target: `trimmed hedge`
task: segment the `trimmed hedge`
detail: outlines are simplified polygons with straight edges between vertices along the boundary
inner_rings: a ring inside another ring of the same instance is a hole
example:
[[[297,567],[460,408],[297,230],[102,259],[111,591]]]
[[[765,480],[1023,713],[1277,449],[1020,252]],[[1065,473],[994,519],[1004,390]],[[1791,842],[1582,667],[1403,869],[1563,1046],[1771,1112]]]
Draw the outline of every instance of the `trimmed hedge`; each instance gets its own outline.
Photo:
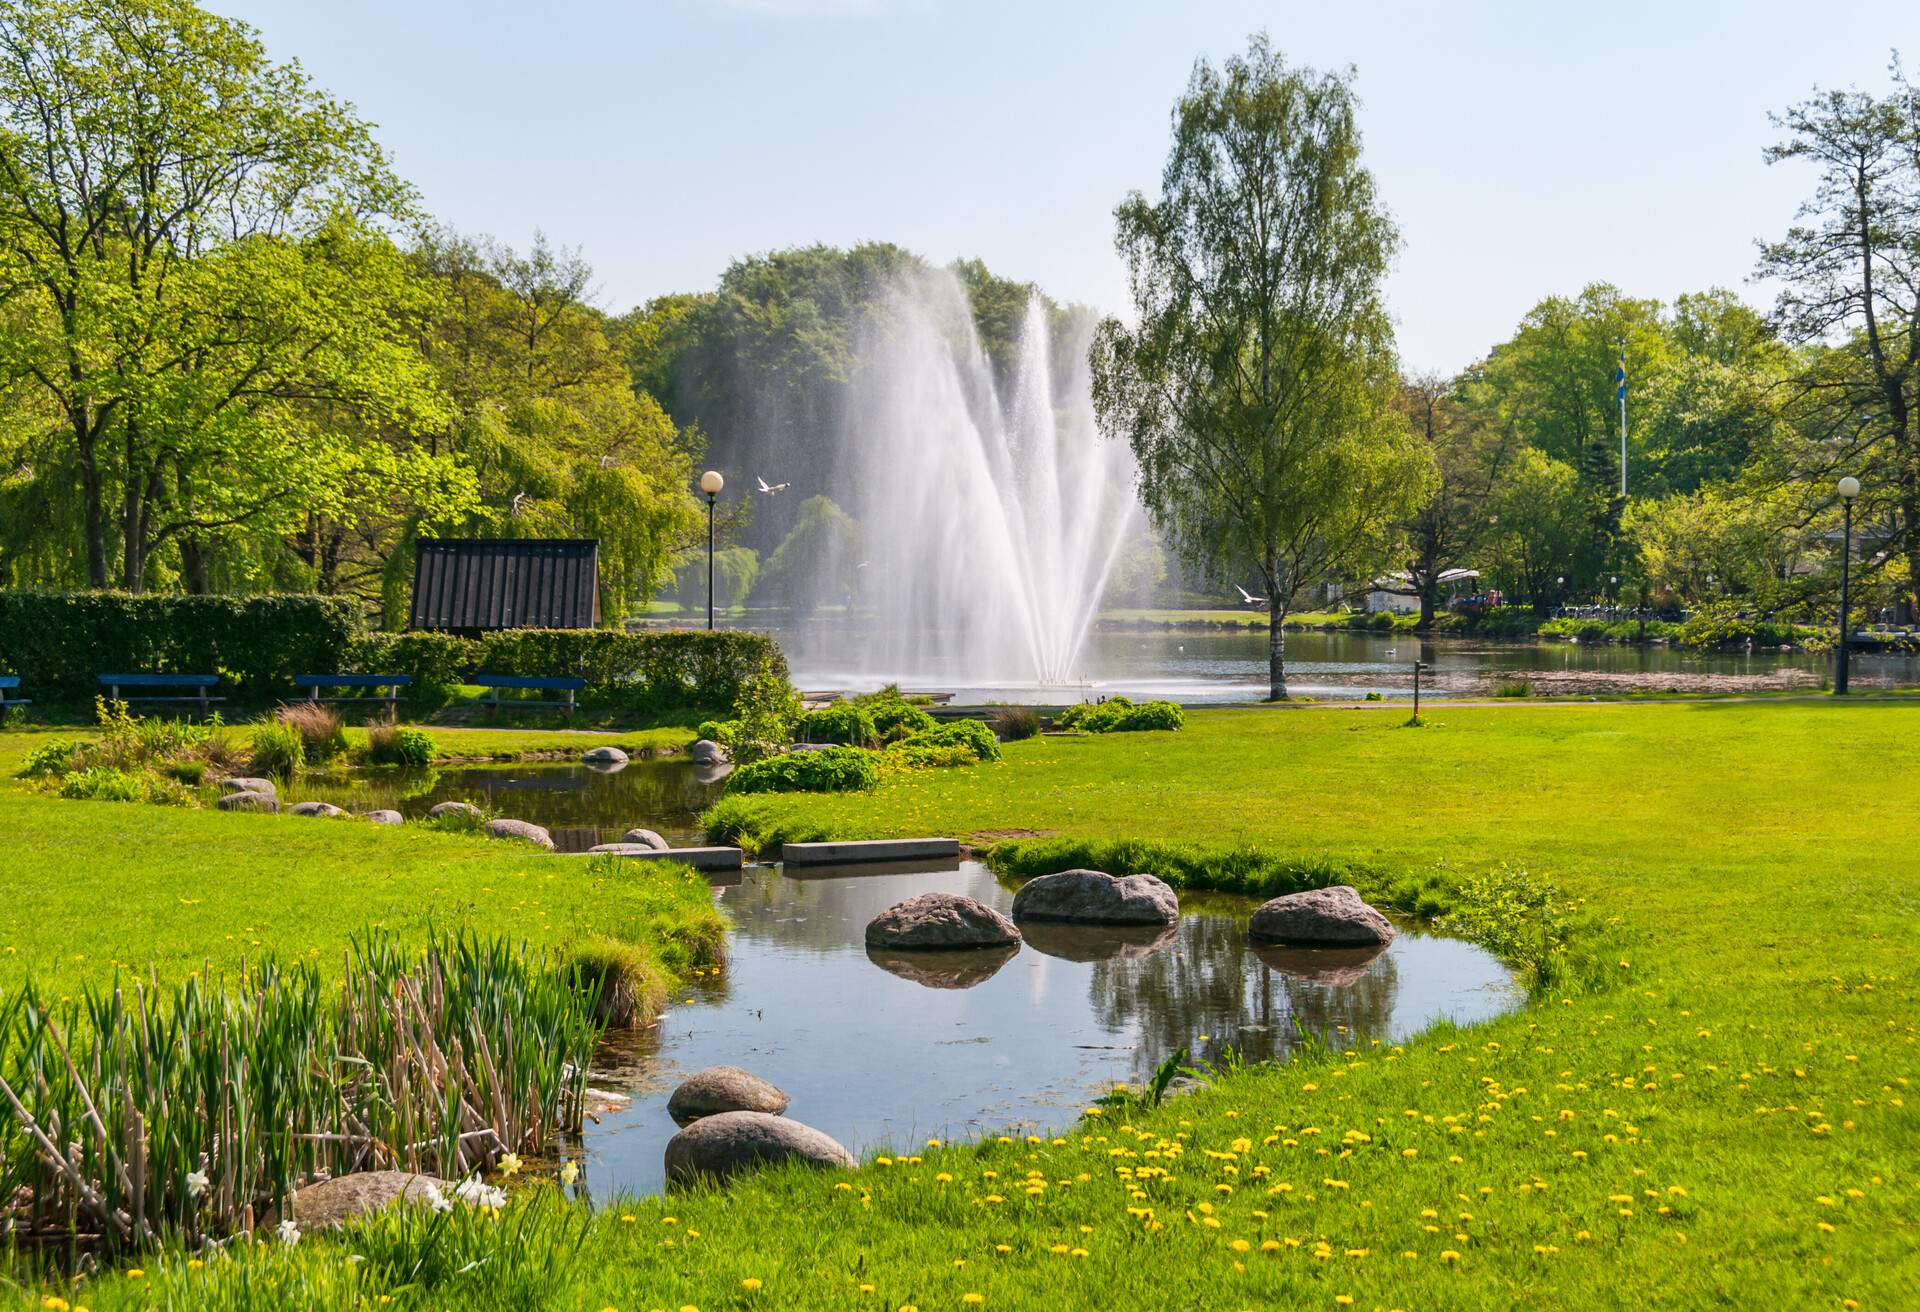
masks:
[[[0,591],[0,671],[19,675],[34,696],[85,701],[98,693],[97,674],[130,672],[219,673],[246,699],[263,699],[291,690],[293,674],[340,670],[360,620],[358,604],[346,599],[319,595],[191,596],[90,592]]]

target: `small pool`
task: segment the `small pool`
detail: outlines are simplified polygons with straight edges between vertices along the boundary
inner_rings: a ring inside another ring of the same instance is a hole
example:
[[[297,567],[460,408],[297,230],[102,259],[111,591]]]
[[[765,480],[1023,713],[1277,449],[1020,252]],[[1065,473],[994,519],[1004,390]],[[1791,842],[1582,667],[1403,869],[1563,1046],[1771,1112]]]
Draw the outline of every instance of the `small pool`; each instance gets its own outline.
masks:
[[[1325,1034],[1338,1046],[1403,1040],[1441,1017],[1473,1022],[1514,1006],[1519,995],[1507,971],[1488,953],[1461,941],[1405,930],[1384,953],[1254,947],[1245,939],[1250,900],[1189,894],[1179,924],[1163,932],[1026,924],[1018,952],[876,955],[863,946],[867,921],[897,901],[933,889],[963,893],[1006,911],[1013,893],[977,862],[957,862],[942,870],[921,862],[908,869],[852,866],[794,873],[756,866],[715,894],[734,919],[730,964],[722,979],[694,982],[655,1027],[611,1037],[590,1083],[634,1096],[631,1105],[587,1126],[586,1183],[595,1197],[659,1190],[663,1182],[663,1150],[676,1129],[664,1106],[680,1077],[711,1064],[736,1064],[773,1082],[792,1096],[787,1115],[827,1132],[856,1153],[882,1145],[915,1151],[929,1138],[964,1139],[991,1132],[1054,1133],[1074,1123],[1089,1100],[1117,1081],[1139,1084],[1182,1045],[1198,1058],[1217,1059],[1229,1044],[1249,1062],[1285,1055],[1300,1029]]]

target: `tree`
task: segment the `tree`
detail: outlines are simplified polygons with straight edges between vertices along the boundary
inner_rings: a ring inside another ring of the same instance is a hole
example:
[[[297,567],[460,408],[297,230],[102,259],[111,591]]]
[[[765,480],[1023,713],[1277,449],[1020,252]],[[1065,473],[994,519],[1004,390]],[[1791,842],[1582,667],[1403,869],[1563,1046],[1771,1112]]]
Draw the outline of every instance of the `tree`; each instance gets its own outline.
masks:
[[[1402,379],[1395,403],[1432,460],[1437,477],[1431,495],[1400,527],[1406,584],[1383,589],[1420,598],[1420,628],[1430,629],[1442,590],[1440,577],[1450,569],[1467,567],[1475,552],[1491,538],[1498,519],[1494,509],[1496,483],[1504,472],[1513,443],[1459,402],[1459,381],[1431,374]]]
[[[1151,515],[1185,557],[1216,568],[1251,560],[1269,597],[1269,696],[1285,697],[1285,618],[1306,589],[1332,576],[1369,571],[1384,557],[1392,527],[1424,495],[1431,465],[1390,407],[1395,371],[1381,284],[1398,239],[1362,163],[1350,76],[1290,68],[1260,35],[1219,71],[1201,61],[1174,112],[1174,136],[1157,204],[1134,192],[1116,210],[1116,244],[1127,266],[1138,323],[1104,322],[1093,347],[1094,401],[1103,429],[1130,442],[1139,465],[1141,494]]]
[[[826,496],[812,496],[802,502],[790,532],[763,565],[754,584],[754,597],[762,605],[785,606],[805,614],[824,602],[851,603],[858,581],[859,529],[854,519]]]
[[[1517,450],[1499,482],[1493,504],[1499,530],[1492,543],[1497,571],[1510,590],[1528,599],[1537,613],[1543,613],[1569,591],[1597,581],[1606,557],[1590,532],[1596,506],[1602,496],[1574,467],[1530,446]]]
[[[0,0],[0,256],[11,331],[0,346],[0,371],[31,384],[55,427],[42,437],[47,469],[73,471],[88,584],[145,587],[158,549],[177,543],[188,586],[205,588],[204,548],[211,535],[291,518],[303,494],[335,477],[346,447],[335,429],[317,421],[322,405],[385,422],[433,423],[439,400],[410,345],[418,302],[407,294],[399,259],[376,223],[408,215],[412,201],[357,116],[307,83],[297,66],[270,63],[251,29],[175,0]]]
[[[1768,152],[1769,162],[1807,160],[1818,169],[1813,193],[1801,207],[1798,221],[1781,240],[1764,246],[1758,272],[1783,282],[1775,317],[1790,340],[1815,347],[1797,380],[1796,411],[1810,439],[1795,474],[1828,486],[1843,473],[1859,475],[1864,490],[1855,514],[1867,522],[1885,517],[1887,551],[1905,558],[1910,589],[1920,578],[1920,87],[1906,80],[1895,60],[1892,92],[1884,97],[1858,91],[1823,91],[1774,119],[1787,138]]]

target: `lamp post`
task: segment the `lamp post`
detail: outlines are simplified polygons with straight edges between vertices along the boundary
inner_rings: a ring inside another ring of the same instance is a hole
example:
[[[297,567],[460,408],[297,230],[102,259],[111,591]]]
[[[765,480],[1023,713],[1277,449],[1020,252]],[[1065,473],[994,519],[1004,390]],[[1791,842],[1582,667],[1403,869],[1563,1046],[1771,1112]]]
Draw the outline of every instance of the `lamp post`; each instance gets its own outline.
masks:
[[[1617,591],[1619,580],[1617,575],[1612,575],[1609,582],[1608,599],[1609,621],[1617,620]]]
[[[1558,615],[1564,615],[1567,609],[1565,591],[1566,580],[1564,574],[1556,577],[1556,607]]]
[[[700,476],[699,487],[707,496],[709,513],[707,603],[707,627],[710,632],[715,628],[714,605],[715,508],[717,495],[724,488],[724,478],[717,470],[707,470]]]
[[[1858,479],[1850,475],[1839,479],[1837,491],[1843,502],[1843,541],[1838,643],[1834,684],[1835,695],[1846,695],[1848,691],[1849,663],[1849,596],[1851,541],[1851,506],[1861,490]]]

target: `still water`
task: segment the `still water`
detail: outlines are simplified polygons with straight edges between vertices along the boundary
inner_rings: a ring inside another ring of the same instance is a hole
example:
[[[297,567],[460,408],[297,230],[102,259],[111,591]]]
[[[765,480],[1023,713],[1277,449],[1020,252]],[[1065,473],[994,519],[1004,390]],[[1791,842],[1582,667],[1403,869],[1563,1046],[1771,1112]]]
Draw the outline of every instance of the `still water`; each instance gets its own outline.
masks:
[[[1007,911],[1013,894],[977,862],[933,869],[923,861],[910,869],[849,867],[791,875],[756,867],[715,895],[734,920],[729,965],[720,979],[695,982],[654,1027],[618,1036],[604,1049],[593,1086],[633,1094],[631,1105],[587,1126],[587,1182],[596,1197],[660,1189],[665,1145],[675,1132],[665,1101],[679,1078],[711,1064],[735,1064],[769,1080],[792,1096],[787,1115],[827,1132],[855,1152],[888,1145],[909,1152],[931,1137],[968,1138],[991,1132],[1057,1133],[1113,1082],[1141,1083],[1177,1049],[1215,1061],[1229,1045],[1249,1061],[1284,1056],[1302,1029],[1342,1046],[1403,1040],[1441,1017],[1474,1022],[1514,1005],[1519,995],[1497,960],[1465,942],[1406,931],[1384,952],[1255,948],[1246,939],[1247,899],[1188,895],[1179,924],[1163,931],[1024,924],[1025,945],[1010,951],[875,955],[863,946],[867,921],[901,899],[932,890],[957,891]]]

